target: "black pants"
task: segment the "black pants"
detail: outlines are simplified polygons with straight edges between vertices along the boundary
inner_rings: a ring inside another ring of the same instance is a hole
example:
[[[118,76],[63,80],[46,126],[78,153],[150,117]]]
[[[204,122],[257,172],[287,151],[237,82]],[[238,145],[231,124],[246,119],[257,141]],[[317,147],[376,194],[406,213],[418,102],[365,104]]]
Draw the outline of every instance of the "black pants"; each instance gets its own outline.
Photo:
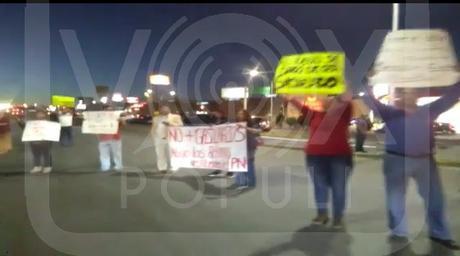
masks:
[[[73,134],[72,129],[74,129],[70,126],[71,127],[62,127],[61,130],[60,138],[60,142],[62,146],[72,146],[73,144]]]
[[[32,150],[34,166],[38,166],[51,167],[52,163],[51,154],[51,150],[52,142],[46,141],[42,141],[38,142],[31,142],[31,150]],[[43,161],[43,166],[42,163],[42,159]]]
[[[363,148],[366,138],[366,134],[361,132],[357,132],[356,135],[355,140],[355,150],[358,151],[364,151],[364,146]]]

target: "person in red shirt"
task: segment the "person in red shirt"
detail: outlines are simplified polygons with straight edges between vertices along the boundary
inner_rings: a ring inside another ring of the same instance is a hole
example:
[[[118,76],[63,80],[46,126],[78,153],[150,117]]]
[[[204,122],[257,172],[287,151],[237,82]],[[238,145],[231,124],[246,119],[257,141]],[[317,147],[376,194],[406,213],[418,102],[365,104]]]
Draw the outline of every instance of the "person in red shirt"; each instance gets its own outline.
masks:
[[[329,222],[328,205],[329,190],[332,190],[333,216],[333,229],[344,229],[343,219],[346,202],[346,189],[347,181],[353,167],[352,151],[348,141],[349,139],[349,124],[352,117],[351,93],[347,92],[339,96],[325,96],[318,99],[319,106],[313,108],[305,105],[294,98],[289,97],[285,97],[285,101],[290,102],[306,116],[306,120],[309,127],[309,138],[305,146],[306,162],[309,173],[314,185],[315,199],[318,214],[312,221],[312,225],[325,225]]]
[[[114,163],[114,170],[119,171],[123,170],[122,155],[122,144],[121,133],[120,128],[126,123],[122,117],[119,120],[119,125],[118,130],[116,134],[98,134],[99,144],[99,150],[101,167],[101,171],[109,171],[111,166],[111,155]],[[114,109],[110,107],[105,107],[103,110],[110,111]]]

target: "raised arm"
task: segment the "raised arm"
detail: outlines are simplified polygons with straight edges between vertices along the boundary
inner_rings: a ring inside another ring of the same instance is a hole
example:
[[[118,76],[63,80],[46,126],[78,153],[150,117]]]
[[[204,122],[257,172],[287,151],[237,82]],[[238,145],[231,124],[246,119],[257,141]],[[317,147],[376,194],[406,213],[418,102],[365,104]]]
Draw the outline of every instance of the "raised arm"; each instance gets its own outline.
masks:
[[[460,82],[459,82],[454,85],[450,87],[442,97],[435,101],[427,105],[429,109],[431,115],[435,117],[439,116],[441,114],[449,109],[459,101],[460,95]]]
[[[284,97],[284,100],[289,103],[290,103],[305,115],[309,112],[312,111],[307,107],[309,106],[304,105],[303,102],[299,101],[299,100],[292,97]]]
[[[386,105],[382,103],[378,100],[374,96],[370,87],[367,87],[366,90],[364,97],[363,95],[363,100],[369,108],[373,110],[377,116],[379,116],[385,121],[400,115],[404,113],[403,111],[392,106]]]

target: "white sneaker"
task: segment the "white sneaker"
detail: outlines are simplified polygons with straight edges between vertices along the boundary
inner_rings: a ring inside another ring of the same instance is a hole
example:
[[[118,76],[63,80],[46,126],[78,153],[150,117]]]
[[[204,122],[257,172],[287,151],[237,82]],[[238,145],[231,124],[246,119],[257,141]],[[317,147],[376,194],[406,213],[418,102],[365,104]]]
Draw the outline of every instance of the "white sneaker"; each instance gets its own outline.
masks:
[[[46,167],[43,169],[43,173],[47,174],[51,172],[52,171],[52,167]]]
[[[40,166],[36,166],[29,172],[32,174],[34,174],[42,171],[42,167]]]

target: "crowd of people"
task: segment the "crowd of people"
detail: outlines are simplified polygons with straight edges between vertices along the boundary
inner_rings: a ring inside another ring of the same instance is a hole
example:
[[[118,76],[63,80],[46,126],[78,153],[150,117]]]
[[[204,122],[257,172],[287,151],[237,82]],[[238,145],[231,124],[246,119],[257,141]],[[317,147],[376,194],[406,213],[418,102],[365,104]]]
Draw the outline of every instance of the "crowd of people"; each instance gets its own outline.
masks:
[[[430,239],[450,249],[458,250],[460,248],[452,238],[445,211],[444,198],[439,172],[434,157],[434,137],[432,125],[437,117],[456,103],[460,96],[460,83],[450,87],[444,96],[429,104],[422,106],[417,106],[416,102],[419,96],[416,89],[399,88],[395,90],[394,103],[390,105],[383,104],[375,98],[370,90],[363,97],[367,105],[386,123],[387,131],[383,161],[383,168],[388,224],[391,233],[389,240],[395,242],[408,242],[408,230],[405,206],[405,198],[409,178],[413,178],[418,186],[418,192],[424,201]],[[332,219],[332,229],[345,230],[345,213],[347,184],[353,172],[353,152],[349,143],[349,124],[352,117],[352,93],[348,90],[340,95],[318,96],[319,108],[312,109],[293,97],[282,96],[283,100],[299,109],[309,127],[308,140],[305,146],[305,162],[306,168],[313,182],[317,214],[312,220],[312,225],[327,225]],[[214,171],[209,175],[213,177],[221,174],[235,178],[235,183],[228,188],[239,190],[256,187],[255,165],[256,151],[261,130],[252,122],[248,111],[242,110],[237,113],[236,122],[245,122],[247,133],[247,153],[248,167],[247,172],[227,173],[220,170]],[[181,118],[173,118],[171,111],[167,106],[162,106],[157,117],[153,118],[151,132],[155,147],[158,172],[167,173],[170,167],[168,156],[168,134],[167,130],[169,126],[183,126]],[[100,171],[109,171],[111,162],[115,163],[113,170],[123,170],[121,129],[115,134],[99,134]],[[41,172],[48,173],[52,171],[52,158],[51,154],[52,142],[46,141],[30,142],[34,167],[30,172],[35,173]],[[11,135],[8,117],[0,111],[0,155],[11,150]],[[357,122],[356,151],[364,151],[362,145],[370,124],[363,115]],[[61,146],[72,146],[72,125],[61,128]],[[34,120],[47,120],[49,117],[45,110],[37,109]],[[221,113],[216,112],[215,117],[215,124],[222,124],[227,122]],[[56,120],[73,114],[68,110],[62,110]],[[332,193],[332,214],[329,208],[329,193]],[[125,124],[124,118],[119,119],[119,128]],[[110,106],[103,109],[110,112]]]

